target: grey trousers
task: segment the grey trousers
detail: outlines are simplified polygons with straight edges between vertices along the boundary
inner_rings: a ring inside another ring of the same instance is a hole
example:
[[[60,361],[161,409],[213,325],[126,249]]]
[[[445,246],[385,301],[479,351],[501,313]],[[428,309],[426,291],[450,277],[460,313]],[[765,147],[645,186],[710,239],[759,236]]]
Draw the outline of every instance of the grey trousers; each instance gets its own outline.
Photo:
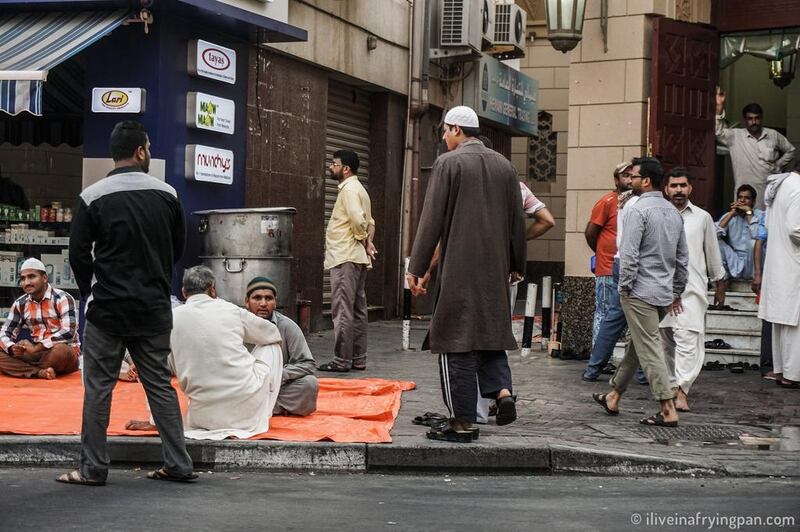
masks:
[[[172,476],[183,477],[192,474],[193,465],[185,446],[181,414],[176,391],[171,385],[171,372],[166,361],[170,351],[170,333],[166,332],[155,336],[141,337],[122,337],[106,333],[87,321],[84,333],[83,353],[84,361],[83,371],[84,395],[81,441],[80,471],[83,477],[90,480],[103,481],[107,478],[110,459],[106,447],[112,392],[117,382],[120,367],[127,347],[136,366],[149,403],[154,421],[162,441],[165,468]]]
[[[317,377],[313,375],[306,375],[281,385],[278,397],[273,412],[274,415],[288,414],[292,415],[303,416],[309,415],[316,411],[319,386]]]
[[[367,353],[367,338],[368,316],[365,283],[367,271],[366,265],[347,262],[330,269],[332,317],[334,326],[334,364],[349,368],[353,365],[365,365]]]
[[[667,312],[667,307],[654,306],[642,300],[630,295],[621,294],[620,301],[631,335],[631,340],[627,345],[623,359],[610,381],[611,387],[619,393],[624,393],[634,376],[639,365],[648,379],[652,395],[657,401],[672,399],[673,395],[661,341],[659,324]]]

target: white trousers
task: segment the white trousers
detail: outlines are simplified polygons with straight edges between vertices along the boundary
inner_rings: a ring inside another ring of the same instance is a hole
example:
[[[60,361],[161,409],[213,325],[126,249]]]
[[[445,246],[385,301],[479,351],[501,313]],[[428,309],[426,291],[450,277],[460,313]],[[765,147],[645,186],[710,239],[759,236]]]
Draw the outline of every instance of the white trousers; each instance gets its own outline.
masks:
[[[794,326],[772,323],[772,341],[773,373],[781,373],[784,378],[794,381],[800,381],[800,325]]]
[[[704,333],[678,328],[665,327],[660,329],[665,359],[670,377],[670,386],[674,388],[679,387],[688,395],[693,384],[700,372],[704,363],[705,350],[704,345]]]

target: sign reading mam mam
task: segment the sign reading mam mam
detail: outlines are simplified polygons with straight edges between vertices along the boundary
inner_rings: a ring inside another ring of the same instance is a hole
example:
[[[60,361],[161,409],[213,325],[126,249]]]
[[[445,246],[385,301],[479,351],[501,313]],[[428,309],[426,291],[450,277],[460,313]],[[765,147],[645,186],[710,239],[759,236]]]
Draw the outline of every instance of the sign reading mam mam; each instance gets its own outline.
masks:
[[[464,100],[466,105],[473,107],[479,116],[508,127],[526,136],[537,135],[538,115],[538,81],[485,54],[476,64],[475,72],[465,80]]]
[[[235,101],[199,92],[188,92],[187,97],[187,109],[186,122],[188,127],[203,129],[233,135],[235,126]]]
[[[187,70],[191,75],[213,79],[234,85],[236,81],[236,51],[201,39],[189,41]]]
[[[191,180],[231,185],[233,181],[233,167],[234,155],[233,151],[200,145],[187,145],[185,149],[185,173],[186,179]]]
[[[143,113],[145,110],[146,90],[141,88],[122,88],[96,87],[92,89],[92,112],[97,113]]]

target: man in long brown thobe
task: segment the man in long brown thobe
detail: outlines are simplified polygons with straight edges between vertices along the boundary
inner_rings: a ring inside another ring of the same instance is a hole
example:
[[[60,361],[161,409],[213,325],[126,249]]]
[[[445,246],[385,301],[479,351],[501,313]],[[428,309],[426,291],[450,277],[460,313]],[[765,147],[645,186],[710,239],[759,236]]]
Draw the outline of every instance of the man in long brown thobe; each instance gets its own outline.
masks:
[[[516,169],[501,155],[487,148],[475,137],[480,134],[477,115],[469,107],[459,106],[450,110],[445,117],[443,138],[450,151],[437,159],[433,168],[410,261],[408,280],[410,288],[415,295],[426,292],[424,276],[437,245],[440,241],[439,289],[429,335],[431,353],[438,353],[443,396],[451,418],[445,426],[433,428],[428,434],[429,439],[470,442],[471,425],[476,419],[476,405],[479,380],[481,396],[497,400],[499,426],[516,420],[516,409],[512,395],[511,374],[505,351],[518,348],[511,329],[508,283],[510,273],[516,278],[524,271],[526,258],[525,226]]]

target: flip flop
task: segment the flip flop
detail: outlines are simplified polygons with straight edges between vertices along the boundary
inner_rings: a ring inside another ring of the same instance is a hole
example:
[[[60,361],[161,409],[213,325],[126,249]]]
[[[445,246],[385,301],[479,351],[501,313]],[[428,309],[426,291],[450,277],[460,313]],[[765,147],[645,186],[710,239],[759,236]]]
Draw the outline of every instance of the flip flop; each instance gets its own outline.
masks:
[[[662,414],[660,412],[656,414],[640,420],[640,424],[651,426],[660,426],[673,428],[678,426],[678,421],[665,421]]]
[[[470,443],[474,442],[471,430],[455,430],[449,422],[439,427],[433,427],[426,433],[426,437],[431,440],[444,441],[459,443]]]
[[[316,368],[320,371],[331,372],[338,372],[342,373],[349,372],[351,368],[344,367],[337,364],[333,362],[329,362],[321,365]]]
[[[417,416],[412,419],[412,424],[419,425],[432,426],[433,423],[438,423],[447,422],[449,418],[445,415],[433,412],[427,412],[421,416]]]
[[[609,407],[607,403],[607,394],[593,393],[592,396],[595,402],[596,402],[602,406],[608,415],[615,416],[619,415],[619,410],[614,410]]]
[[[190,483],[195,481],[200,475],[193,473],[187,476],[179,477],[173,475],[169,473],[164,467],[155,470],[147,473],[147,478],[154,480],[162,480],[169,481]]]
[[[55,479],[58,482],[69,484],[74,484],[90,486],[102,486],[107,483],[104,481],[96,481],[84,478],[81,474],[79,470],[75,470],[61,475]]]

